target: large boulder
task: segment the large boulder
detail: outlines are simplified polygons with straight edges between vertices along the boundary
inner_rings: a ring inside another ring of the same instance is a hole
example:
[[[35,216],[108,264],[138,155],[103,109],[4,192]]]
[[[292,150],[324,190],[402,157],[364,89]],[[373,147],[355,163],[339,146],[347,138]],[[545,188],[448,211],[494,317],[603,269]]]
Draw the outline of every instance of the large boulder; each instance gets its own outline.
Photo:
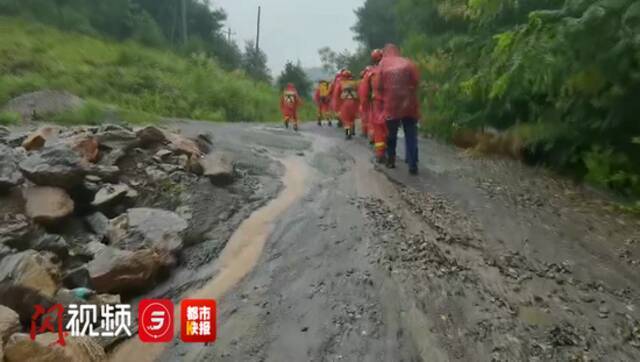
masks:
[[[95,362],[106,361],[107,357],[103,348],[95,341],[89,337],[65,337],[65,346],[57,345],[58,335],[53,333],[39,334],[33,342],[28,334],[18,334],[11,336],[5,348],[5,362],[21,362],[25,361],[34,362]]]
[[[11,309],[3,305],[0,305],[0,346],[7,341],[11,335],[20,331],[20,321],[18,313]]]
[[[59,265],[55,262],[56,258],[53,254],[46,252],[37,252],[32,250],[28,250],[16,254],[12,254],[5,257],[0,264],[0,282],[4,282],[8,281],[18,285],[36,290],[48,297],[52,297],[58,289],[58,282],[60,278],[60,272]]]
[[[198,160],[199,167],[197,168],[204,176],[208,177],[213,184],[217,186],[224,186],[233,182],[234,178],[234,172],[233,157],[229,153],[223,152],[214,152]]]
[[[106,293],[117,294],[129,292],[133,290],[144,289],[153,285],[157,277],[162,270],[173,265],[174,261],[172,257],[169,253],[160,251],[146,250],[131,251],[121,250],[103,245],[93,245],[96,248],[94,258],[87,266],[91,279],[93,285],[98,293]]]
[[[19,159],[18,155],[14,151],[13,149],[4,145],[0,144],[0,193],[8,191],[9,189],[22,183],[23,181],[23,177],[18,167]]]
[[[63,144],[50,147],[46,147],[40,152],[32,154],[20,163],[19,166],[25,177],[37,185],[58,187],[68,189],[72,188],[82,182],[87,171],[86,163],[72,150]]]
[[[66,191],[60,188],[44,186],[38,186],[25,189],[22,195],[26,201],[26,214],[36,222],[45,225],[51,225],[62,220],[72,214],[74,210],[74,203]]]
[[[183,241],[182,237],[184,232],[188,227],[188,223],[178,215],[170,211],[148,208],[133,208],[128,210],[126,214],[121,215],[111,221],[111,226],[107,236],[112,245],[124,250],[155,249],[166,250],[172,252],[179,251],[183,245]]]
[[[83,106],[84,102],[82,99],[68,92],[52,90],[44,90],[22,95],[9,101],[3,111],[17,113],[21,115],[24,121],[28,121],[77,109]]]

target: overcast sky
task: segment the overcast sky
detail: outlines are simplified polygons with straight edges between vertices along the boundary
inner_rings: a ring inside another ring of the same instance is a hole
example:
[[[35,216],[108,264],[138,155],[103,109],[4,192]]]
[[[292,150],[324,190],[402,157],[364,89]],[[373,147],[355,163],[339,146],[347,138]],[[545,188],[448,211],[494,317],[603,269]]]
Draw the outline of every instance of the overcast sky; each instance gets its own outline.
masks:
[[[268,55],[268,64],[274,76],[278,75],[288,60],[296,61],[300,60],[304,67],[321,66],[317,50],[325,45],[337,50],[352,49],[357,46],[350,29],[355,22],[354,10],[363,4],[365,0],[212,0],[214,7],[222,7],[228,15],[227,25],[236,33],[232,36],[243,49],[246,40],[255,39],[256,31],[257,7],[262,6],[261,48]]]

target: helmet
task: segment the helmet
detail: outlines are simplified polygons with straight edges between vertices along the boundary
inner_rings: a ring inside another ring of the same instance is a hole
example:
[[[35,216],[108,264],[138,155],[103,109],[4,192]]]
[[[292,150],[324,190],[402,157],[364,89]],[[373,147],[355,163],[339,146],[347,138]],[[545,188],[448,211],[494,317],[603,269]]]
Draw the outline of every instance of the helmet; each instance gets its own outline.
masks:
[[[373,63],[376,64],[380,62],[382,60],[383,56],[383,51],[380,49],[374,49],[371,54],[371,58]]]
[[[365,78],[363,77],[370,71],[372,67],[371,66],[367,66],[361,71],[360,76],[361,78]]]
[[[341,75],[342,75],[343,78],[352,78],[353,76],[351,72],[352,71],[350,71],[346,69],[344,70],[343,70]]]

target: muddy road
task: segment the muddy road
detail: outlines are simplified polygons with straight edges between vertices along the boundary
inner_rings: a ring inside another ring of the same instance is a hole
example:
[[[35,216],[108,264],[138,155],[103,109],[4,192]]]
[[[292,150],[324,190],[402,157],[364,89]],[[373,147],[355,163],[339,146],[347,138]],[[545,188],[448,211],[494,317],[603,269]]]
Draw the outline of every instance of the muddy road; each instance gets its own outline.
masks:
[[[186,266],[148,296],[217,298],[219,304],[218,339],[214,345],[141,345],[134,338],[119,345],[111,355],[113,361],[493,361],[605,361],[640,361],[640,221],[616,212],[602,196],[538,169],[529,168],[510,161],[470,159],[457,149],[424,139],[420,148],[421,174],[411,178],[404,164],[391,171],[374,166],[368,144],[361,138],[347,142],[335,128],[320,128],[308,122],[298,134],[275,127],[255,125],[216,125],[191,122],[177,124],[185,133],[210,131],[219,146],[237,153],[241,161],[237,166],[247,176],[254,196],[218,195],[235,200],[234,213],[219,216],[220,201],[202,199],[199,214],[206,221],[214,211],[219,225],[209,233],[211,241],[196,246],[184,256]]]

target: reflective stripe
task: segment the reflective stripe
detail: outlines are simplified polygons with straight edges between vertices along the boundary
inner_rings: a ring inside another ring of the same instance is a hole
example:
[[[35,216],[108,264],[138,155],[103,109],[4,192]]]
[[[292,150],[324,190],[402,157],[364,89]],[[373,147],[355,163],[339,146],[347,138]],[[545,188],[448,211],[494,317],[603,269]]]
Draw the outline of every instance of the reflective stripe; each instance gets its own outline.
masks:
[[[379,143],[375,143],[374,146],[374,147],[379,148],[383,148],[387,145],[383,142],[377,142]]]

